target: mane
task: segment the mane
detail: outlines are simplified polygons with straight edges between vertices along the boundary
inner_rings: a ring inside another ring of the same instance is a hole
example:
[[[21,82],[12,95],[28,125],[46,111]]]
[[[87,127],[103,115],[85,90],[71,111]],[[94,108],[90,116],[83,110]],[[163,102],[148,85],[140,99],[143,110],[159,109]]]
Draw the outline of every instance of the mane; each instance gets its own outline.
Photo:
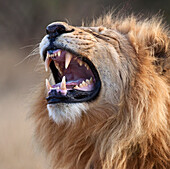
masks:
[[[119,13],[115,16],[114,12],[110,12],[105,15],[100,17],[97,19],[92,21],[89,25],[91,27],[100,27],[102,26],[107,28],[116,30],[121,33],[126,35],[129,39],[133,46],[136,50],[137,54],[141,47],[148,51],[150,56],[151,56],[155,59],[156,69],[159,74],[163,75],[167,78],[169,85],[170,83],[170,53],[169,36],[170,38],[169,26],[164,22],[163,21],[163,17],[158,14],[155,15],[149,18],[142,18],[142,16],[128,15],[130,16],[123,15]]]
[[[50,156],[53,168],[58,168],[58,166],[67,166],[64,168],[76,168],[76,165],[82,166],[82,168],[96,168],[109,169],[113,168],[120,169],[132,168],[130,169],[143,168],[149,169],[152,168],[160,168],[167,169],[169,166],[169,155],[170,150],[168,144],[170,133],[168,128],[169,124],[170,99],[169,95],[170,91],[169,87],[170,83],[170,63],[169,40],[169,33],[168,28],[162,23],[162,19],[156,16],[151,19],[140,19],[132,15],[128,17],[113,17],[112,13],[93,21],[89,27],[94,27],[98,26],[116,30],[127,37],[129,41],[134,48],[136,53],[134,60],[138,63],[135,75],[135,78],[124,88],[119,105],[119,110],[116,110],[112,107],[107,106],[101,107],[94,102],[97,105],[95,109],[87,111],[82,117],[73,123],[58,125],[48,116],[44,91],[46,86],[42,85],[37,92],[35,98],[36,102],[34,103],[32,116],[34,117],[36,126],[35,135],[43,147]],[[118,111],[115,113],[108,113]]]

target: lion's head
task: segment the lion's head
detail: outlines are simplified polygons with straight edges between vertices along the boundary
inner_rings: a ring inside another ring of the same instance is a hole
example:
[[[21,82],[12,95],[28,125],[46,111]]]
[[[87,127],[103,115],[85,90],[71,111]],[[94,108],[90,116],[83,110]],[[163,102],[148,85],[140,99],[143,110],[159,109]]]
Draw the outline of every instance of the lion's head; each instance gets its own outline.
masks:
[[[63,22],[54,22],[46,27],[47,34],[42,40],[40,44],[40,54],[45,63],[46,75],[46,90],[43,88],[39,97],[35,113],[39,120],[37,133],[43,137],[44,143],[48,152],[52,152],[53,156],[57,159],[55,165],[64,168],[84,168],[93,167],[106,169],[117,168],[142,168],[163,167],[167,166],[167,157],[168,147],[167,143],[168,135],[168,131],[169,81],[169,38],[168,30],[163,25],[160,20],[155,18],[150,20],[139,20],[133,16],[125,18],[113,18],[112,15],[107,15],[93,22],[90,26],[75,27]],[[153,144],[155,138],[156,144]],[[70,156],[72,152],[74,157]],[[49,117],[47,115],[47,108]]]

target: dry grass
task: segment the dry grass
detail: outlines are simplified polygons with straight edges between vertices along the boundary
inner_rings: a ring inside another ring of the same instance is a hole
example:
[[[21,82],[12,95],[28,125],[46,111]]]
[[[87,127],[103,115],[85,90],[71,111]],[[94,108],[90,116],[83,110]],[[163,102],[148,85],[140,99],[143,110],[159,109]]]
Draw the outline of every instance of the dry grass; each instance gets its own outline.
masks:
[[[15,51],[8,53],[4,51],[1,51],[0,62],[0,107],[0,169],[43,169],[47,168],[46,161],[41,152],[38,152],[33,140],[33,127],[30,119],[28,119],[28,106],[27,102],[28,100],[27,96],[29,92],[29,89],[31,85],[36,78],[37,74],[33,72],[33,68],[36,65],[31,63],[26,62],[16,67],[14,65],[21,60],[20,54]]]

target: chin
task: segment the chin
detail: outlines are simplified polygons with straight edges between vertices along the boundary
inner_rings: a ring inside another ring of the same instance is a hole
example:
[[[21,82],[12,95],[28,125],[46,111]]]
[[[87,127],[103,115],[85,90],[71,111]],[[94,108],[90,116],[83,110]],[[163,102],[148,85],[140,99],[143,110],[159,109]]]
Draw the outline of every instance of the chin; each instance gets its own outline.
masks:
[[[47,104],[48,113],[50,118],[55,121],[55,123],[59,124],[68,123],[75,123],[77,119],[78,120],[81,119],[82,114],[86,113],[86,112],[88,109],[88,105],[86,104],[81,103],[71,104],[59,103],[61,104]]]

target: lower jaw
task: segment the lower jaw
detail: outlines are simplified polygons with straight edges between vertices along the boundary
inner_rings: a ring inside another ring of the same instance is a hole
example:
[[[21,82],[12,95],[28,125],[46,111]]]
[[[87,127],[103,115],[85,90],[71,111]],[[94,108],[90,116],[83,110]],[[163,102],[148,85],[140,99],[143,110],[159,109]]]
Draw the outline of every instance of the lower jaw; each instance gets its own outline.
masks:
[[[55,90],[51,90],[51,92],[49,92],[47,99],[46,97],[48,104],[65,103],[77,103],[88,102],[92,101],[97,98],[98,95],[101,87],[101,83],[99,82],[95,84],[95,89],[91,91],[87,91],[73,90],[68,90],[66,95],[64,95],[60,92],[58,92]]]

